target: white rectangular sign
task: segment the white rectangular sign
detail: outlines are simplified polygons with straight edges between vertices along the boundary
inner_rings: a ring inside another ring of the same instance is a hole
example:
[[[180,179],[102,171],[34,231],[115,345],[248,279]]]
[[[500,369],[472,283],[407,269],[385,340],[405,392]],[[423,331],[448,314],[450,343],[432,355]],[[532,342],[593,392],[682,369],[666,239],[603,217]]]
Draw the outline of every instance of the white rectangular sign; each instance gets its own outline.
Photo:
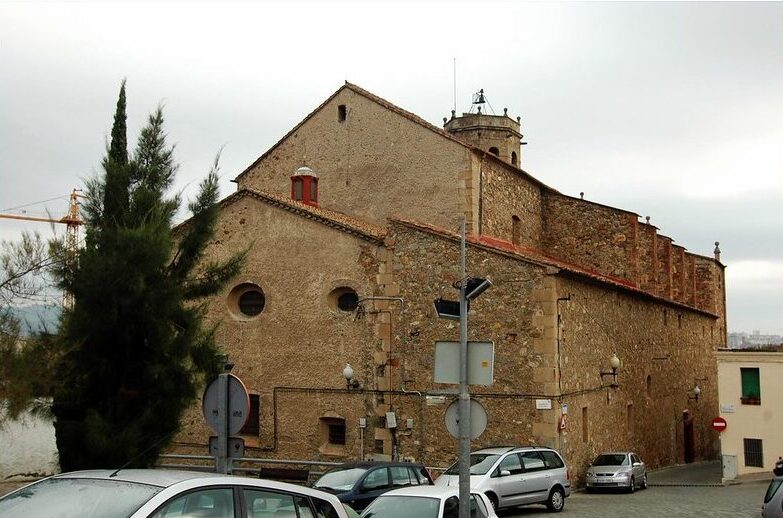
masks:
[[[733,413],[735,412],[735,408],[734,404],[722,404],[721,407],[721,413]]]
[[[552,408],[552,400],[550,399],[537,399],[535,400],[536,404],[536,409],[539,410],[551,410]]]
[[[467,345],[468,353],[468,385],[492,385],[494,372],[494,342],[479,342],[469,341]],[[460,352],[460,342],[435,341],[435,357],[433,379],[435,383],[459,384]]]

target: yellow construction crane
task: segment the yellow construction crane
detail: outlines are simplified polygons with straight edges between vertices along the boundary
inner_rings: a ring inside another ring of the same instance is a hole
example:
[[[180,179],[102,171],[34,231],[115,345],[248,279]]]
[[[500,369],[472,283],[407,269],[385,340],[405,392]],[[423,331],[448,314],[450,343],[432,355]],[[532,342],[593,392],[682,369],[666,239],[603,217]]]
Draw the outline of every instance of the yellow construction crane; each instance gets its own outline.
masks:
[[[81,193],[82,189],[73,189],[69,198],[69,206],[66,215],[60,219],[48,218],[22,215],[6,214],[0,214],[0,218],[51,223],[67,224],[66,243],[66,248],[67,260],[71,265],[76,261],[79,239],[79,228],[84,223],[80,216],[80,207],[79,198],[86,198]],[[64,303],[65,307],[71,307],[73,302],[71,295],[66,293],[64,296]]]

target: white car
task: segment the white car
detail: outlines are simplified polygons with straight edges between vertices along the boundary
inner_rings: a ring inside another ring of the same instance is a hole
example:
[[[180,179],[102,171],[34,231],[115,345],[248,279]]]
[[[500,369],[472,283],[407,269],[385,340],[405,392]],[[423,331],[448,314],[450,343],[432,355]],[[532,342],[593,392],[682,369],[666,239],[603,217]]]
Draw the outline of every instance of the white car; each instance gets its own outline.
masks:
[[[459,518],[459,493],[458,488],[451,487],[423,486],[414,486],[387,492],[375,499],[361,514],[359,518]],[[470,518],[497,518],[490,501],[483,493],[472,492],[470,499]]]
[[[14,491],[0,499],[0,516],[6,518],[170,518],[350,518],[348,514],[336,496],[315,489],[279,482],[209,473],[157,470],[102,470],[66,473],[47,478]]]

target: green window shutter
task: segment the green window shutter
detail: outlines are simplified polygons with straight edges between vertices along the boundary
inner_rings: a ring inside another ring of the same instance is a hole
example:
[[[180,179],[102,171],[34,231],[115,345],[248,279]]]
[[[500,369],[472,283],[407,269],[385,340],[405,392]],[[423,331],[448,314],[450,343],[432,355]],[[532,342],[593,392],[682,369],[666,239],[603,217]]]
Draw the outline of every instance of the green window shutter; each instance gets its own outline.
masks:
[[[742,392],[742,399],[755,399],[760,400],[760,383],[759,368],[741,368]]]

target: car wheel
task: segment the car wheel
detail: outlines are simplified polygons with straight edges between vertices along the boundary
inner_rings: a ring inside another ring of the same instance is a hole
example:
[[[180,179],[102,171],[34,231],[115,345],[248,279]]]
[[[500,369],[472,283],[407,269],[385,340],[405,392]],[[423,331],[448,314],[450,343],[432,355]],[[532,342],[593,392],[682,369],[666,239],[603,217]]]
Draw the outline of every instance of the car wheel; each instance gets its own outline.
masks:
[[[632,476],[630,479],[629,487],[628,488],[628,492],[633,493],[635,490],[635,478]]]
[[[493,493],[488,493],[487,495],[488,499],[489,499],[494,511],[497,511],[499,505],[498,501],[498,497]]]
[[[646,472],[643,476],[642,483],[641,481],[640,488],[643,489],[647,489],[648,487],[647,475]]]
[[[547,500],[546,505],[550,512],[558,512],[562,511],[564,507],[565,497],[563,490],[559,488],[553,488],[550,493]]]

